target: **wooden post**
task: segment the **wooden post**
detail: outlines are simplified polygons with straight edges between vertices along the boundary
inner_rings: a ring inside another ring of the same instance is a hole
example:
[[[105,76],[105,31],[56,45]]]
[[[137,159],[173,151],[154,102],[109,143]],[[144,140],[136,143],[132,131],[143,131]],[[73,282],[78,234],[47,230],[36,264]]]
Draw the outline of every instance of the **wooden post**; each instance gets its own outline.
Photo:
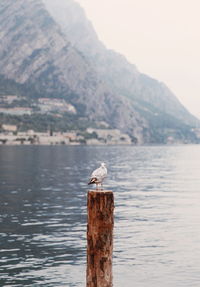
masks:
[[[113,240],[113,229],[114,221],[113,217],[114,205],[114,200],[113,191],[108,191],[92,190],[88,192],[88,214],[87,237],[87,287],[112,287],[112,262]]]

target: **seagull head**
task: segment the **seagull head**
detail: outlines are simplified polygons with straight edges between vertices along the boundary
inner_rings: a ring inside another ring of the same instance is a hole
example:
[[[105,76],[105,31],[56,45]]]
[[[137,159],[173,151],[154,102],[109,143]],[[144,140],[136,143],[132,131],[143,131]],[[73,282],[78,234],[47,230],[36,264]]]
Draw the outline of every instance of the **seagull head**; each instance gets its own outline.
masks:
[[[101,167],[106,167],[106,165],[103,161],[101,164]]]

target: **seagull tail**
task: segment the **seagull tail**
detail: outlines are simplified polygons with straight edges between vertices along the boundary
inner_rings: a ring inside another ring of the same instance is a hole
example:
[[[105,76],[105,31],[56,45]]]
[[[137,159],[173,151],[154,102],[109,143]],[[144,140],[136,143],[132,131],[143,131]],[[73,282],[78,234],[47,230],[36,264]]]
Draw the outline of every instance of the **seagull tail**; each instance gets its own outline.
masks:
[[[96,183],[97,179],[98,178],[91,178],[91,179],[88,183],[88,185]]]

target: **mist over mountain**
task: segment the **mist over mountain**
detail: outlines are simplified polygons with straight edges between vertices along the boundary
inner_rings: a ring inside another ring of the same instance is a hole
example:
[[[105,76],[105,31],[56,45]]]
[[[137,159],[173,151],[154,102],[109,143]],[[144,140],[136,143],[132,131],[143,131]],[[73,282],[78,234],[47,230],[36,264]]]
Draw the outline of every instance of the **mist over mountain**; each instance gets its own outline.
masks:
[[[113,51],[107,49],[99,40],[91,24],[86,17],[83,9],[74,0],[67,0],[61,2],[46,0],[1,0],[0,5],[0,33],[2,41],[0,48],[0,75],[6,80],[10,79],[26,88],[26,97],[37,100],[38,97],[63,98],[77,109],[77,118],[87,118],[90,123],[104,121],[112,128],[117,128],[127,133],[139,143],[165,143],[169,137],[182,141],[195,142],[196,138],[192,131],[192,127],[198,123],[197,119],[189,113],[165,85],[139,72],[136,67],[128,62],[125,57]]]

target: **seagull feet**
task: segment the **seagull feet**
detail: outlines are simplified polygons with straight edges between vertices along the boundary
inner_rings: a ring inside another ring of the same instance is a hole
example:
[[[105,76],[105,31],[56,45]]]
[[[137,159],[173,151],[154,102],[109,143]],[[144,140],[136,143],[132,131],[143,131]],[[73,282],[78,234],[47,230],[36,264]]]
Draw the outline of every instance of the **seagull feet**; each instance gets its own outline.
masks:
[[[104,191],[103,190],[103,185],[100,186],[100,188],[98,184],[96,184],[96,190]]]

